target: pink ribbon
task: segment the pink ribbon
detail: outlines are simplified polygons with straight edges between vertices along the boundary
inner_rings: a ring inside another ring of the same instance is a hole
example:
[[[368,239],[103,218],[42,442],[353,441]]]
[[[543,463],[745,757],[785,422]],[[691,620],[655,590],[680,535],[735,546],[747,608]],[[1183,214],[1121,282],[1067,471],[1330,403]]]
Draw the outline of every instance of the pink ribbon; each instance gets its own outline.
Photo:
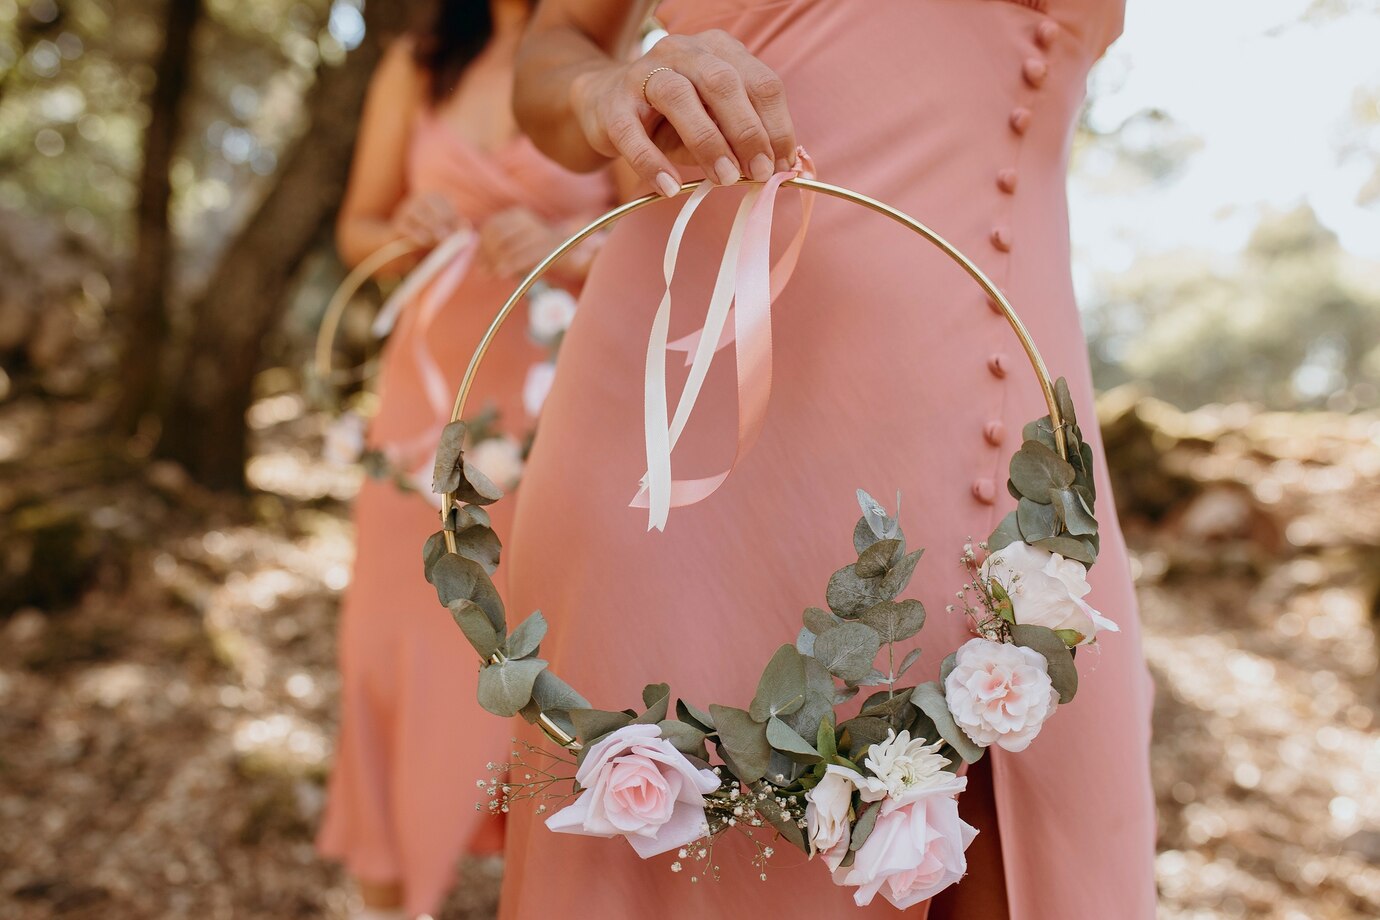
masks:
[[[391,462],[403,468],[416,463],[409,474],[424,495],[430,497],[431,459],[443,428],[450,421],[452,389],[429,347],[429,331],[438,314],[452,299],[467,275],[477,251],[477,235],[469,228],[462,228],[443,241],[411,272],[384,304],[372,327],[375,336],[386,336],[409,304],[415,302],[415,308],[405,315],[394,347],[410,347],[433,419],[423,430],[413,437],[386,445],[385,450]]]
[[[777,194],[782,183],[801,174],[813,178],[813,164],[802,150],[798,169],[778,173],[762,186],[749,189],[733,220],[703,328],[673,343],[667,343],[673,277],[681,241],[691,216],[714,186],[700,185],[689,197],[669,234],[663,268],[666,287],[649,335],[644,390],[645,438],[648,468],[630,506],[649,509],[649,529],[664,530],[670,508],[694,504],[714,493],[751,449],[763,427],[771,386],[772,343],[770,307],[795,271],[812,207],[809,198],[804,199],[801,227],[774,268],[770,261],[771,228]],[[694,479],[673,479],[670,457],[695,405],[715,353],[732,342],[737,344],[738,433],[735,455],[727,470],[713,476]],[[689,352],[690,371],[671,423],[667,423],[665,363],[670,350]]]

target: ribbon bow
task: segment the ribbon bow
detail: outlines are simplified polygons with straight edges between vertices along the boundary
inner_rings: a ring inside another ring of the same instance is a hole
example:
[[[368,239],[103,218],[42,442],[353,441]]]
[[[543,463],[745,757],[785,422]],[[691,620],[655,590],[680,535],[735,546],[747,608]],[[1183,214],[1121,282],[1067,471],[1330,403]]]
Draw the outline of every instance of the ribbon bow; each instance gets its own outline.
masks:
[[[804,241],[812,208],[811,196],[803,197],[801,226],[774,267],[770,263],[771,229],[777,193],[783,183],[798,176],[814,178],[814,165],[804,150],[799,150],[797,168],[775,174],[770,180],[747,191],[733,220],[702,329],[678,341],[668,342],[672,284],[681,242],[690,219],[714,187],[704,182],[691,193],[673,224],[662,265],[666,288],[651,327],[647,352],[644,392],[644,419],[647,469],[630,506],[649,509],[649,529],[665,529],[670,508],[696,504],[715,492],[752,447],[762,428],[771,388],[771,305],[792,276]],[[736,342],[738,425],[736,453],[727,470],[713,476],[695,479],[673,479],[670,457],[690,417],[716,352]],[[673,415],[668,422],[666,371],[667,351],[686,351],[690,370]]]

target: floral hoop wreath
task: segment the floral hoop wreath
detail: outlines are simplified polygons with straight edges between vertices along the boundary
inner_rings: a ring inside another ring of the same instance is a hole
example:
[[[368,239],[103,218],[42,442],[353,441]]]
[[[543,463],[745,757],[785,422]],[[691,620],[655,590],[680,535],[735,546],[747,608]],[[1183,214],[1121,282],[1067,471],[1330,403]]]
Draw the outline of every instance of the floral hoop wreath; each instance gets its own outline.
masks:
[[[779,838],[826,863],[836,884],[852,887],[860,907],[880,894],[901,910],[929,898],[961,879],[975,830],[958,817],[956,796],[967,786],[959,767],[980,759],[988,745],[1021,752],[1078,686],[1074,650],[1116,626],[1086,603],[1086,571],[1098,554],[1092,450],[1082,437],[1065,380],[1052,381],[1030,336],[1001,292],[968,258],[920,222],[877,200],[791,172],[749,186],[748,198],[787,185],[863,205],[913,230],[949,256],[983,288],[1016,331],[1041,386],[1050,413],[1024,427],[1024,442],[1010,461],[1009,489],[1019,503],[984,543],[962,547],[968,581],[948,609],[968,616],[975,636],[943,660],[937,679],[906,686],[903,679],[920,655],[916,648],[897,662],[894,646],[921,631],[927,614],[919,600],[899,599],[923,550],[909,551],[897,517],[859,489],[860,516],[852,535],[856,557],[828,577],[824,607],[808,608],[795,643],[782,645],[765,665],[754,697],[746,706],[711,704],[702,709],[656,682],[645,687],[641,708],[597,710],[538,656],[548,622],[536,611],[511,630],[492,580],[501,547],[484,507],[503,495],[463,454],[465,398],[483,355],[515,304],[555,261],[597,230],[661,199],[652,195],[621,205],[574,235],[533,270],[500,311],[468,365],[437,455],[433,489],[443,495],[442,528],[424,546],[425,574],[482,661],[477,690],[481,706],[501,717],[521,716],[540,727],[560,750],[515,742],[514,762],[490,765],[496,777],[478,781],[496,812],[526,799],[537,808],[553,831],[626,839],[642,858],[674,851],[672,871],[719,878],[713,845],[724,833],[743,833],[754,845],[753,868],[762,878]],[[712,187],[692,182],[680,190],[691,195],[668,245],[667,289],[683,222]],[[850,716],[835,712],[864,687],[877,687]],[[648,378],[665,355],[649,349]],[[736,308],[742,314],[748,299],[741,283]],[[702,338],[720,339],[708,323]],[[885,646],[885,671],[875,666]]]
[[[328,299],[316,336],[307,381],[312,402],[336,415],[325,432],[323,452],[327,460],[344,467],[358,463],[371,478],[391,480],[397,488],[430,497],[425,477],[433,461],[428,452],[419,461],[406,455],[429,449],[447,420],[445,383],[426,343],[430,323],[462,282],[473,259],[477,238],[470,227],[463,227],[440,242],[387,298],[370,328],[377,340],[390,336],[407,306],[419,300],[420,315],[407,333],[437,421],[433,427],[405,445],[365,449],[369,413],[345,407],[339,387],[372,377],[379,363],[377,356],[352,369],[336,369],[333,365],[333,346],[348,305],[365,282],[390,262],[425,248],[405,239],[391,241],[369,255],[347,274]],[[467,434],[472,461],[488,478],[510,491],[519,481],[538,417],[554,375],[556,355],[576,310],[576,298],[562,287],[536,282],[528,293],[528,337],[545,354],[528,368],[521,399],[527,416],[525,430],[504,433],[497,409],[487,406],[479,423],[472,417]]]

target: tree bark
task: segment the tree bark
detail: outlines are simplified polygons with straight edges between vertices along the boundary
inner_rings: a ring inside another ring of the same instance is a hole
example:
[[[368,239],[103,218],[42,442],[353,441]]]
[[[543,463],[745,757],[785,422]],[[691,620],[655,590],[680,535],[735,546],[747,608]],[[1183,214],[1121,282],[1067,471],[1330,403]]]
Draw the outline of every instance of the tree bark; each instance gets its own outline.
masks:
[[[164,20],[164,44],[155,65],[155,81],[148,100],[150,120],[145,133],[139,197],[136,208],[136,246],[123,305],[117,314],[122,324],[121,390],[116,422],[120,431],[132,434],[154,405],[158,395],[169,330],[167,296],[173,248],[173,241],[168,211],[172,193],[170,167],[180,132],[182,104],[190,84],[192,39],[202,12],[202,0],[168,0]]]
[[[366,36],[341,66],[321,71],[308,103],[309,127],[281,168],[279,181],[222,258],[203,297],[193,307],[194,324],[184,366],[176,376],[155,453],[181,463],[198,483],[214,489],[243,490],[247,440],[245,414],[251,402],[253,379],[259,368],[264,340],[272,332],[286,305],[286,297],[300,263],[329,230],[345,187],[358,117],[370,77],[382,53],[385,38],[398,34],[409,21],[415,2],[369,2],[365,7]]]

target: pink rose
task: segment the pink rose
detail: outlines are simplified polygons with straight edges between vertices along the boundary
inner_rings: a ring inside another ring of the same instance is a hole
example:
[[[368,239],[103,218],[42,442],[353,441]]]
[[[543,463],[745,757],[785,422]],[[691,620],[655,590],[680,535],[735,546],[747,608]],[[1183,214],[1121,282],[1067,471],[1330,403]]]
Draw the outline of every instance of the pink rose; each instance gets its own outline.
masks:
[[[529,301],[529,329],[534,339],[540,343],[547,344],[566,331],[573,321],[577,308],[577,301],[571,293],[560,287],[543,287],[532,294]]]
[[[1053,687],[1045,657],[1031,649],[975,637],[966,643],[956,652],[956,665],[945,680],[945,698],[954,720],[975,743],[984,746],[995,744],[1008,751],[1019,752],[1028,747],[1057,706],[1059,695]]]
[[[983,563],[981,575],[984,581],[1000,583],[1011,598],[1015,618],[1018,623],[1044,626],[1052,630],[1072,630],[1082,637],[1078,644],[1091,643],[1099,630],[1119,631],[1115,624],[1082,600],[1091,590],[1086,578],[1086,568],[1082,563],[1017,540],[989,556]]]
[[[538,417],[554,381],[556,366],[551,362],[539,362],[532,365],[527,372],[522,393],[523,404],[528,415],[532,418]]]
[[[505,435],[485,439],[472,447],[466,453],[467,459],[488,478],[502,489],[510,490],[516,487],[524,469],[521,445],[512,437]]]
[[[667,740],[662,738],[656,725],[631,724],[613,732],[591,746],[575,777],[584,790],[575,801],[545,821],[551,831],[603,837],[625,836],[640,857],[646,858],[687,845],[708,833],[703,796],[719,787],[720,781],[711,770],[697,768]]]
[[[945,781],[910,788],[901,797],[885,799],[873,830],[857,853],[852,866],[835,870],[834,879],[837,884],[858,887],[853,899],[858,906],[868,906],[879,891],[894,907],[903,910],[929,899],[959,880],[966,871],[966,850],[978,832],[959,818],[956,797],[966,786],[966,777],[952,777]]]

